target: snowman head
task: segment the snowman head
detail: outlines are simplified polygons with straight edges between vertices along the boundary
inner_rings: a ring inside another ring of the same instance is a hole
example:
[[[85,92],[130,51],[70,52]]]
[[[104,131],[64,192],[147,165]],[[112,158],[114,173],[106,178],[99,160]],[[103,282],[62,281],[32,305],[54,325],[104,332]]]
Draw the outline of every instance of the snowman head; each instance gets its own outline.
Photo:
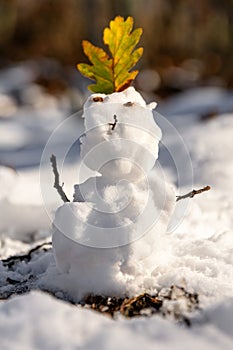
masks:
[[[89,97],[84,106],[85,130],[85,134],[81,139],[81,157],[84,163],[91,169],[97,171],[104,176],[114,181],[119,179],[134,180],[144,177],[152,168],[158,156],[158,145],[161,138],[161,131],[154,120],[152,110],[157,105],[154,103],[147,105],[139,93],[132,87],[120,92],[113,93],[109,95],[101,94],[94,94]]]

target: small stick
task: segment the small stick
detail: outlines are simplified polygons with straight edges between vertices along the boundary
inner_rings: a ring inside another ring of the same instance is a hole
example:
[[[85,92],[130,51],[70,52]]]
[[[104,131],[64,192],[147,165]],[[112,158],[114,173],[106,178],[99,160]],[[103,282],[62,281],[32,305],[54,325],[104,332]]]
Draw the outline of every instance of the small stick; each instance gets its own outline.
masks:
[[[54,175],[54,186],[52,186],[56,189],[60,196],[64,203],[65,202],[70,202],[70,201],[67,197],[62,187],[59,183],[59,174],[57,168],[56,156],[54,155],[53,154],[50,158]]]
[[[118,122],[117,117],[116,115],[113,116],[114,120],[114,123],[109,123],[107,124],[111,127],[111,131],[113,131],[115,129],[117,122]]]
[[[212,188],[209,186],[204,186],[206,187],[197,190],[193,190],[190,192],[184,195],[180,196],[175,196],[177,197],[176,201],[178,201],[182,199],[188,198],[192,198],[196,195],[206,191],[208,191]]]

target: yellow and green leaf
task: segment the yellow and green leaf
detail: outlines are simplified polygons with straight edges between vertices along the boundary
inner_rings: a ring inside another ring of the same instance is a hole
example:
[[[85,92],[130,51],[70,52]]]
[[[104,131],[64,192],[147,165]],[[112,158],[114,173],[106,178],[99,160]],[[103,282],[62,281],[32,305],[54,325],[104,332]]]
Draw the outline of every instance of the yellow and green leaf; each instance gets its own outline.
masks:
[[[121,91],[127,88],[135,78],[138,73],[138,70],[131,71],[142,55],[143,51],[143,48],[139,48],[135,50],[135,47],[138,43],[142,34],[142,29],[140,28],[133,30],[133,18],[129,17],[124,21],[124,17],[117,16],[114,20],[110,21],[110,27],[104,29],[103,38],[104,43],[108,46],[111,57],[102,49],[93,45],[88,41],[82,41],[83,49],[91,64],[87,64],[81,63],[77,65],[80,72],[85,76],[97,82],[87,87],[93,92],[104,93],[109,94],[116,91]]]

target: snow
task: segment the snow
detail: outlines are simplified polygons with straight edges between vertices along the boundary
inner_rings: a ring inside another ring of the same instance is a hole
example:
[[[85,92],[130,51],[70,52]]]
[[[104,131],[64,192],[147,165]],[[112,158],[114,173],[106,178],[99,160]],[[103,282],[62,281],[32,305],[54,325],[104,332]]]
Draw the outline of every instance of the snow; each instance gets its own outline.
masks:
[[[191,330],[179,328],[170,322],[156,316],[128,320],[121,318],[115,321],[80,307],[69,305],[64,302],[55,299],[48,295],[37,292],[33,292],[28,295],[13,298],[0,305],[0,324],[1,350],[29,350],[33,349],[37,350],[64,349],[93,349],[97,350],[112,349],[152,349],[185,349],[196,350],[194,349],[207,350],[232,349],[233,335],[232,321],[233,305],[233,299],[207,311],[202,320],[201,325],[195,325]],[[224,313],[224,319],[222,323],[222,313]]]
[[[163,133],[159,154],[154,171],[167,181],[172,181],[177,185],[176,194],[183,194],[206,185],[211,185],[211,191],[187,200],[179,201],[167,234],[156,244],[156,259],[147,261],[152,271],[151,276],[143,275],[136,264],[137,286],[136,290],[133,279],[121,279],[121,293],[128,289],[132,294],[145,290],[152,293],[157,290],[177,284],[199,294],[201,309],[193,315],[191,329],[179,326],[158,316],[111,320],[92,311],[58,300],[42,291],[35,291],[15,297],[15,286],[7,282],[8,277],[21,283],[16,292],[23,293],[32,289],[48,291],[62,299],[72,298],[79,288],[78,283],[74,286],[68,274],[57,271],[52,250],[33,256],[30,261],[22,261],[10,269],[1,263],[0,292],[2,298],[13,294],[11,299],[1,301],[0,324],[1,349],[99,349],[132,348],[185,349],[232,349],[233,341],[232,317],[233,311],[233,248],[232,157],[233,147],[232,93],[221,88],[197,88],[184,93],[158,105],[158,111],[167,117],[154,113],[155,119]],[[17,106],[8,93],[11,87],[1,79],[1,94],[9,97],[1,99],[6,106],[6,113],[0,120],[0,156],[2,164],[14,166],[16,171],[2,165],[0,169],[0,222],[1,238],[0,253],[2,258],[25,252],[44,240],[50,240],[52,214],[62,202],[53,188],[53,175],[48,161],[52,151],[57,155],[59,171],[67,194],[72,199],[74,183],[85,182],[88,177],[97,176],[79,163],[79,146],[70,149],[70,145],[82,134],[84,129],[82,120],[75,117],[64,121],[59,129],[64,113],[50,101],[45,99],[52,108],[46,116],[46,108],[31,106]],[[215,110],[221,113],[215,119],[200,121],[200,114]],[[116,195],[115,188],[109,187],[103,194],[106,201],[112,201]],[[43,150],[50,134],[54,130],[58,131],[46,147],[39,174],[38,168]],[[109,289],[119,287],[118,281],[109,280]],[[28,86],[31,74],[27,75],[21,86]],[[94,280],[86,283],[96,287],[99,270]],[[137,253],[147,254],[149,245],[145,245],[143,250]],[[79,273],[83,284],[87,270],[81,274],[81,268]],[[90,254],[91,247],[85,247],[83,253]],[[66,253],[73,253],[73,248],[68,245]],[[80,203],[69,204],[75,209]],[[110,277],[113,265],[107,271]],[[143,108],[138,100],[137,109]],[[106,122],[113,122],[112,115]],[[84,254],[84,263],[89,258]],[[87,193],[83,190],[81,194],[85,197]]]
[[[140,95],[134,88],[130,87],[122,92],[112,94],[107,96],[94,94],[90,96],[84,106],[85,132],[81,139],[81,160],[93,170],[98,171],[102,176],[94,177],[75,187],[75,203],[66,203],[56,211],[54,223],[53,246],[57,266],[59,271],[65,274],[64,288],[69,277],[69,291],[74,299],[78,299],[89,293],[109,295],[113,296],[130,295],[144,291],[148,285],[148,280],[157,263],[157,257],[164,243],[163,239],[175,204],[175,192],[171,184],[166,183],[161,172],[151,171],[158,154],[158,144],[161,137],[161,132],[153,118],[152,109],[155,105],[146,106]],[[116,114],[117,123],[114,129],[109,132],[109,121]]]
[[[232,91],[228,91],[223,88],[219,87],[198,87],[196,88],[191,88],[175,96],[170,98],[165,104],[161,103],[158,107],[158,111],[162,114],[166,116],[177,116],[193,114],[212,112],[216,112],[221,114],[225,113],[233,108]]]
[[[83,162],[91,169],[100,173],[108,178],[108,182],[118,177],[131,180],[143,175],[142,168],[146,173],[151,170],[157,158],[158,150],[158,143],[161,138],[161,131],[154,121],[151,110],[156,107],[156,103],[152,103],[147,106],[139,93],[132,87],[121,92],[108,95],[100,94],[101,95],[94,94],[89,97],[84,106],[84,111],[85,135],[81,139],[81,157]],[[114,114],[117,119],[117,125],[112,131],[108,124],[114,122]],[[101,98],[101,102],[95,102],[96,98]],[[139,163],[138,159],[144,160]]]

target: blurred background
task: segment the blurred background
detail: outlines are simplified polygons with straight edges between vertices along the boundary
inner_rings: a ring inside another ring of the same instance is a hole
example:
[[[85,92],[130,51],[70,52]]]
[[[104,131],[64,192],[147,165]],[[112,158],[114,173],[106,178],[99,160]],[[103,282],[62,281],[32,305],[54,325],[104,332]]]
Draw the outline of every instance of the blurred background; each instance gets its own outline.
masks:
[[[135,27],[142,27],[144,31],[141,43],[144,48],[144,54],[139,66],[141,73],[136,83],[140,89],[155,93],[162,98],[191,86],[200,85],[222,86],[232,88],[233,82],[233,42],[232,38],[233,30],[233,0],[128,0],[39,0],[0,0],[0,68],[3,69],[24,62],[33,72],[35,85],[41,86],[49,93],[55,95],[62,94],[73,86],[84,92],[87,82],[81,78],[75,68],[76,64],[86,60],[82,52],[81,41],[87,39],[98,45],[102,45],[102,30],[116,15],[133,16],[135,20]]]
[[[50,197],[46,199],[47,203],[51,200],[52,211],[60,200],[53,187],[53,176],[49,162],[49,157],[41,161],[43,150],[50,136],[61,123],[68,120],[70,115],[75,113],[75,117],[69,122],[64,123],[62,129],[57,132],[57,138],[53,139],[51,152],[55,153],[59,163],[63,158],[65,148],[70,148],[63,166],[62,180],[69,197],[72,198],[73,185],[76,181],[77,169],[74,164],[79,162],[79,142],[75,143],[70,147],[70,142],[83,132],[83,121],[80,117],[82,106],[88,94],[87,86],[90,82],[77,71],[75,64],[88,61],[82,51],[81,41],[86,39],[102,47],[102,31],[116,15],[133,16],[136,28],[143,27],[143,34],[140,45],[144,47],[144,54],[137,66],[140,72],[134,84],[148,102],[155,100],[159,103],[157,110],[169,119],[182,135],[187,135],[187,131],[194,122],[188,115],[193,114],[198,122],[206,122],[220,115],[233,112],[233,39],[233,0],[58,0],[0,0],[0,188],[0,201],[1,207],[0,234],[5,231],[9,235],[30,233],[29,237],[40,229],[51,227],[49,222],[42,213],[44,209],[40,194],[42,182],[44,182]],[[170,158],[164,155],[162,146],[160,153],[163,166],[170,162]],[[45,176],[38,181],[38,170],[41,164],[40,172]],[[165,130],[164,137],[168,135]]]

